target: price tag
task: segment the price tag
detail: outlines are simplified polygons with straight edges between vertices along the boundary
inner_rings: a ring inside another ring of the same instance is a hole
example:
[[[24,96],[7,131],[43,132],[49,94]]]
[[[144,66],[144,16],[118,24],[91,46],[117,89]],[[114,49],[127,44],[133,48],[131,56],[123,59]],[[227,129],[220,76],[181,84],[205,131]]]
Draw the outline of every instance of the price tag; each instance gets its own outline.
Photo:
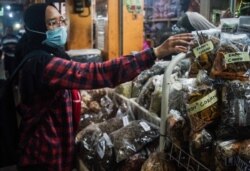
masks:
[[[191,104],[187,105],[187,109],[189,114],[194,114],[204,110],[205,109],[209,107],[218,101],[217,94],[216,90],[213,91],[206,96],[195,102]]]
[[[225,60],[226,64],[241,62],[248,62],[250,61],[250,57],[248,53],[249,52],[236,52],[234,53],[229,53],[225,54]]]
[[[104,133],[103,136],[108,146],[111,146],[109,147],[113,146],[113,145],[110,138],[107,133]]]
[[[212,41],[209,41],[193,49],[193,52],[196,57],[196,58],[205,53],[212,51],[214,49],[214,45],[213,45]]]
[[[143,128],[145,131],[149,131],[150,130],[150,126],[145,122],[140,122],[140,124]]]
[[[102,137],[98,143],[97,146],[97,152],[98,154],[101,159],[104,157],[106,147],[105,146],[105,139]]]
[[[125,117],[122,117],[124,127],[125,125],[126,127],[129,123],[129,121],[128,116],[123,116]]]
[[[97,152],[100,158],[102,159],[104,157],[106,148],[106,145],[110,147],[114,146],[113,145],[110,138],[107,134],[108,133],[104,133],[102,139],[101,137],[97,145]]]

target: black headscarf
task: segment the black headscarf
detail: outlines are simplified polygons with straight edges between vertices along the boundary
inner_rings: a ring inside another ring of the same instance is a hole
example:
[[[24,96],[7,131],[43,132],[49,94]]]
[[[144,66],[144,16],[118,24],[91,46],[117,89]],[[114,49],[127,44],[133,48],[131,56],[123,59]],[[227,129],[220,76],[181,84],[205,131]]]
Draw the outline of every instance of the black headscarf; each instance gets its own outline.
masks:
[[[45,22],[45,13],[47,6],[51,5],[50,4],[46,4],[40,3],[42,4],[35,4],[31,6],[25,11],[24,16],[25,29],[28,36],[30,40],[32,40],[33,43],[37,43],[39,44],[44,40],[46,39],[46,34],[45,34],[47,30]],[[29,30],[40,32],[42,33],[38,34],[40,33],[35,33]]]

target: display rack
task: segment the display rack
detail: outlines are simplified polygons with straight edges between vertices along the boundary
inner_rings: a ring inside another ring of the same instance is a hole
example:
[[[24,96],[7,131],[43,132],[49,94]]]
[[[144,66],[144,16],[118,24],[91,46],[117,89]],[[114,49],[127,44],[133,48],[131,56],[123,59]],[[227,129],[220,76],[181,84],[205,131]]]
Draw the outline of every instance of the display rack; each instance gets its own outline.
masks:
[[[144,20],[144,23],[153,23],[162,22],[166,22],[169,28],[171,26],[171,22],[176,21],[174,22],[178,21],[178,18],[176,17],[172,18],[166,18],[152,19],[148,19]]]
[[[181,148],[175,144],[173,142],[169,137],[166,137],[165,141],[168,147],[167,155],[169,156],[170,160],[174,160],[177,164],[179,166],[186,169],[188,171],[209,171],[211,170],[197,160],[192,156],[186,152]]]
[[[187,56],[186,55],[185,53],[181,53],[173,57],[173,58],[166,69],[165,70],[163,78],[162,90],[161,109],[161,115],[160,132],[160,136],[161,134],[160,141],[160,151],[163,151],[164,149],[166,133],[166,120],[169,110],[169,98],[171,82],[170,78],[175,66],[183,59]]]
[[[184,168],[189,171],[210,171],[210,169],[209,169],[196,159],[188,153],[186,152],[181,148],[175,144],[173,142],[166,134],[166,119],[169,112],[169,98],[171,82],[170,78],[175,66],[183,59],[187,56],[185,53],[181,53],[177,55],[176,55],[169,64],[164,73],[162,91],[161,112],[160,135],[160,151],[166,151],[169,156],[171,160],[173,160],[180,166]],[[169,150],[166,150],[166,145],[168,146],[167,149]]]

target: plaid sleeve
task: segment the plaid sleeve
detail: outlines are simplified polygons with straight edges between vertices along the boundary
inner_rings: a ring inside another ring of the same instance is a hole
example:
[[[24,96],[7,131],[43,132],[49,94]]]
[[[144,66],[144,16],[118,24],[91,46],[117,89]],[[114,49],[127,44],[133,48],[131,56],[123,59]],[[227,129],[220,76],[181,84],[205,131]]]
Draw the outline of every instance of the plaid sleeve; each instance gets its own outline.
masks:
[[[129,81],[136,77],[140,72],[150,67],[154,64],[155,58],[152,49],[147,49],[135,55],[125,56],[120,57],[113,60],[108,61],[100,63],[80,63],[72,61],[68,61],[60,58],[54,57],[47,65],[45,69],[44,76],[44,81],[51,86],[66,88],[89,89],[101,88],[106,87],[113,87],[124,82]]]

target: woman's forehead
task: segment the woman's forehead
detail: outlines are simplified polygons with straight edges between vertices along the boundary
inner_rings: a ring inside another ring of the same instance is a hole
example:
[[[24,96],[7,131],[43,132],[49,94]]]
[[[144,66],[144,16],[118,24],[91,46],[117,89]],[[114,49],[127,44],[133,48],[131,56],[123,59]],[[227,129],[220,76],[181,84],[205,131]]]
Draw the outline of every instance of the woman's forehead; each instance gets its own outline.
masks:
[[[61,15],[58,10],[54,7],[52,6],[48,6],[46,9],[45,15],[45,19],[47,20],[52,18],[56,18],[60,16],[61,16]]]

